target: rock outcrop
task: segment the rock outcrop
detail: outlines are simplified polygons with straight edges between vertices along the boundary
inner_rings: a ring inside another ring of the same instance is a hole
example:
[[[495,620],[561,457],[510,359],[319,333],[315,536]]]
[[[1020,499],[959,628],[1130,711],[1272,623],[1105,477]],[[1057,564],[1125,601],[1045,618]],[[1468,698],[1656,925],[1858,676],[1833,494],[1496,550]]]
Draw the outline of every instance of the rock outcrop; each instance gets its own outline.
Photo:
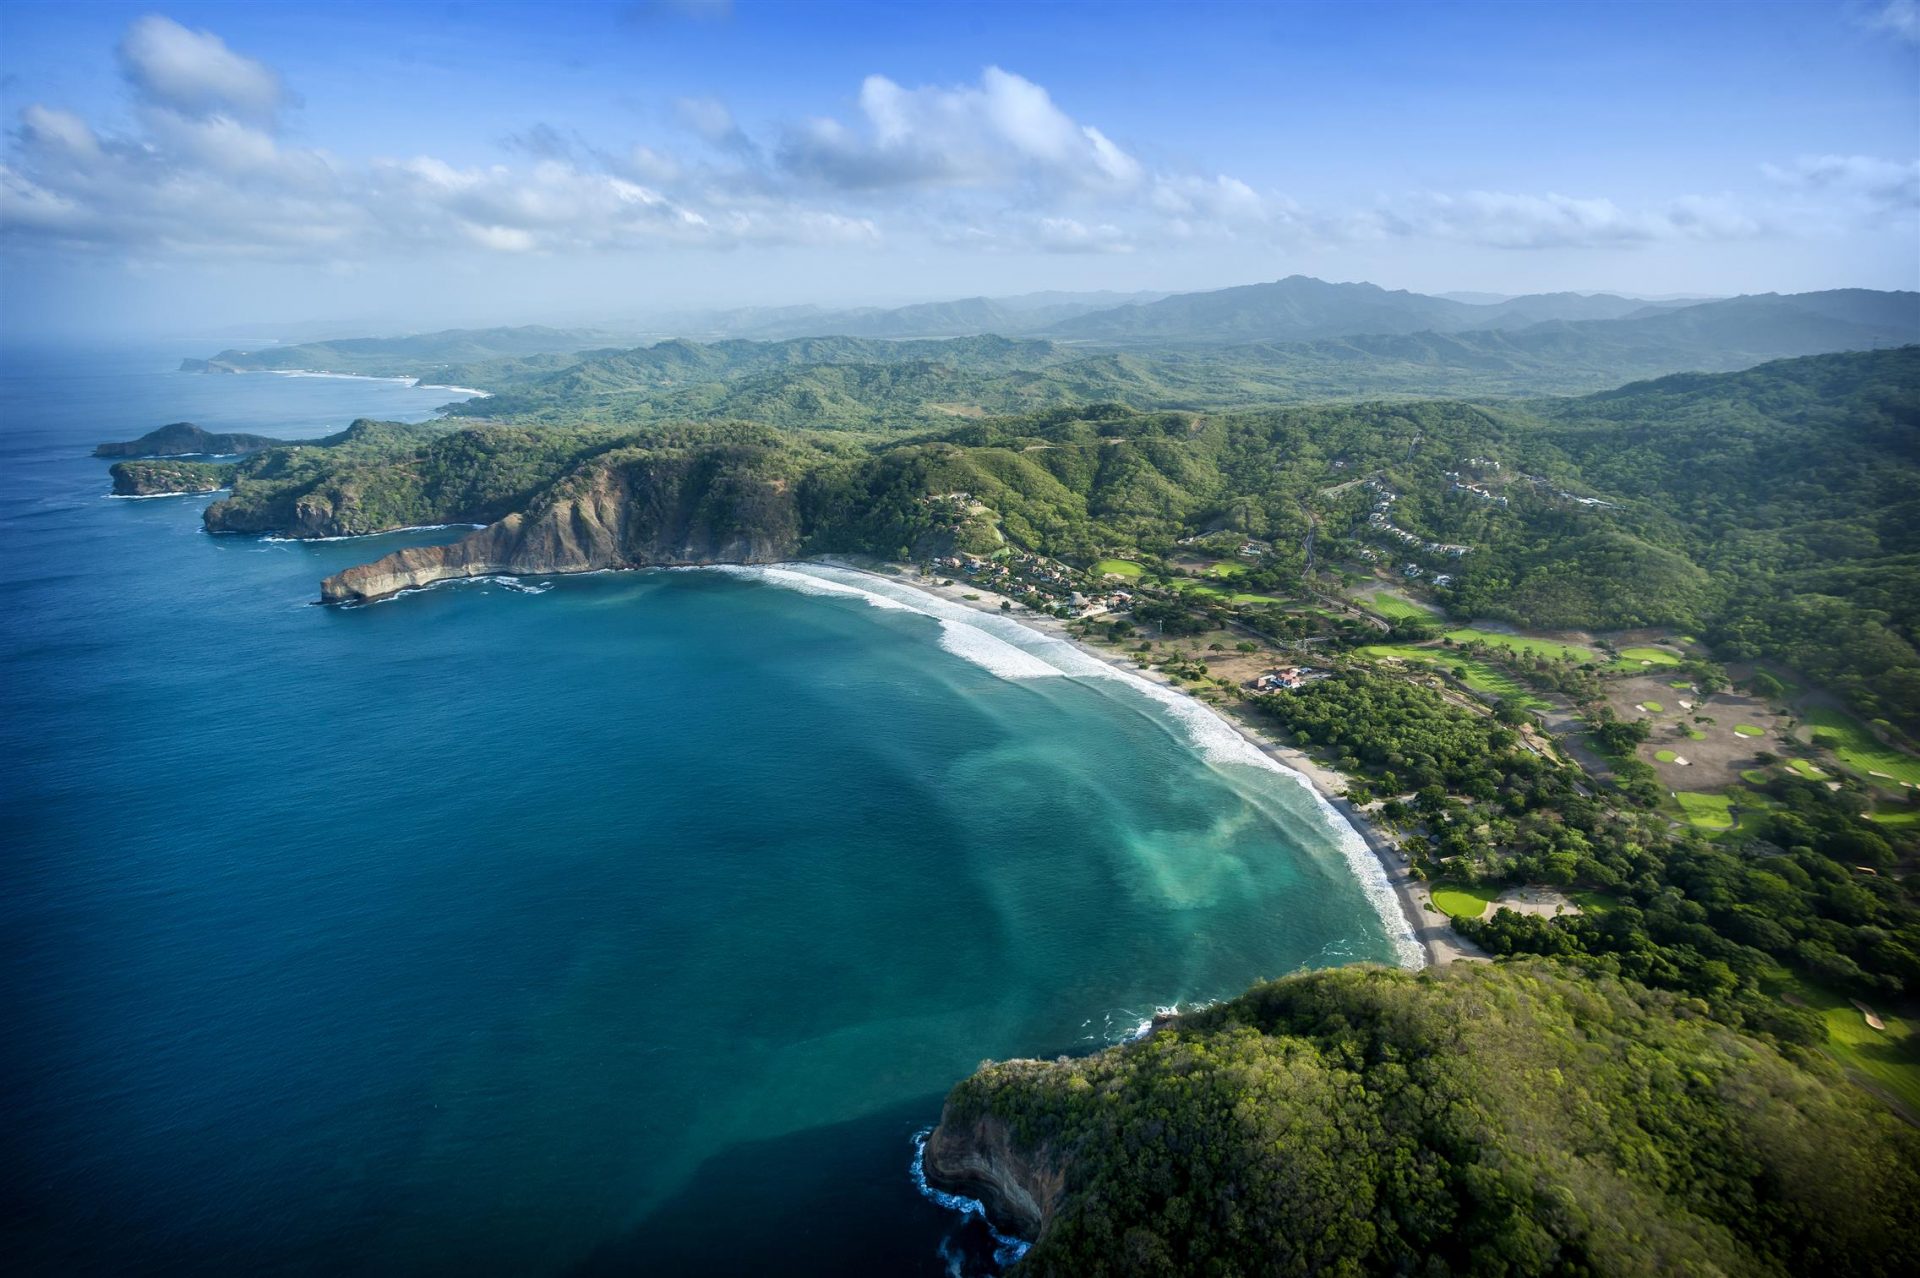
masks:
[[[115,463],[110,469],[113,494],[120,496],[155,496],[212,493],[225,487],[231,482],[232,467],[214,464],[158,460]]]
[[[322,602],[359,602],[448,579],[499,574],[564,574],[625,567],[774,562],[795,557],[802,545],[801,518],[790,484],[778,476],[762,473],[724,452],[677,457],[615,453],[591,460],[550,490],[531,511],[511,515],[448,545],[410,548],[331,576],[322,583]]]
[[[1065,1174],[1047,1157],[1047,1150],[1029,1151],[1018,1148],[1004,1120],[985,1114],[966,1120],[957,1119],[950,1103],[926,1144],[923,1166],[928,1182],[936,1188],[982,1201],[996,1229],[1029,1240],[1039,1238],[1065,1197]]]

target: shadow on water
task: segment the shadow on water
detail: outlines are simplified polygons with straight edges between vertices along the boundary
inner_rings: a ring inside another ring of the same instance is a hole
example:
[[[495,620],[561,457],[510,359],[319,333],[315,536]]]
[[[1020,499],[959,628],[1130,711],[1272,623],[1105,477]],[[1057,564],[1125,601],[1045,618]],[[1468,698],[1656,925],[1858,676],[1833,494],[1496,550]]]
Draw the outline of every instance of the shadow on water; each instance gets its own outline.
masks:
[[[999,1272],[992,1260],[994,1241],[982,1221],[938,1207],[918,1193],[909,1176],[914,1134],[934,1122],[944,1097],[938,1093],[858,1119],[732,1146],[704,1162],[684,1189],[627,1233],[605,1243],[569,1272],[569,1278],[610,1278],[614,1275],[843,1275],[855,1273],[982,1276]]]

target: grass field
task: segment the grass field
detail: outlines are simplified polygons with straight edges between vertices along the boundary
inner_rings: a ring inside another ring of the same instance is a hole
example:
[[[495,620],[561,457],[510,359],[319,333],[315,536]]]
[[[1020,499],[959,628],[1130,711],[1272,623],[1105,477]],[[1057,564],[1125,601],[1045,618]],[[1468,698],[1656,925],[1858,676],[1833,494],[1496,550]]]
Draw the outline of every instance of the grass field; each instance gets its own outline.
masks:
[[[1450,917],[1479,918],[1485,911],[1494,894],[1477,888],[1453,884],[1434,884],[1431,894],[1434,905]]]
[[[1550,704],[1532,692],[1505,671],[1489,663],[1442,649],[1400,644],[1369,645],[1358,650],[1362,655],[1372,657],[1393,657],[1440,666],[1450,672],[1463,668],[1466,672],[1463,681],[1471,690],[1510,699],[1527,709],[1549,709]]]
[[[1692,740],[1705,740],[1707,736],[1705,732],[1695,728],[1687,728],[1685,735]]]
[[[1764,786],[1769,779],[1767,773],[1761,769],[1747,769],[1740,773],[1741,778],[1749,784],[1756,786]]]
[[[1870,819],[1881,825],[1893,828],[1909,828],[1920,825],[1920,810],[1909,809],[1897,810],[1870,813]]]
[[[1467,627],[1445,631],[1445,637],[1459,644],[1477,641],[1492,646],[1500,646],[1525,655],[1543,656],[1553,660],[1568,655],[1581,662],[1591,660],[1594,654],[1590,649],[1557,641],[1506,634]]]
[[[1844,997],[1807,982],[1793,978],[1779,993],[1790,993],[1822,1015],[1828,1031],[1827,1051],[1842,1065],[1902,1102],[1912,1114],[1920,1117],[1920,1040],[1911,1024],[1870,1001],[1887,1029],[1875,1030],[1866,1024],[1863,1014]]]
[[[1642,646],[1628,648],[1620,650],[1621,661],[1637,665],[1680,665],[1681,658],[1662,649]]]
[[[1729,799],[1724,795],[1680,791],[1674,796],[1687,822],[1699,829],[1714,831],[1731,830],[1734,826]]]
[[[1794,758],[1786,761],[1786,766],[1798,775],[1811,780],[1825,780],[1828,774],[1821,769],[1804,759]]]
[[[1206,575],[1217,578],[1228,579],[1244,575],[1250,571],[1249,567],[1245,564],[1234,561],[1221,561],[1210,566],[1206,571]]]
[[[1603,914],[1616,907],[1618,903],[1611,897],[1601,892],[1593,890],[1582,890],[1569,893],[1569,898],[1587,914]]]
[[[1649,700],[1638,704],[1640,709],[1653,713],[1660,713],[1664,712],[1665,707],[1660,701]]]
[[[1755,725],[1743,724],[1736,724],[1733,728],[1734,733],[1743,737],[1762,737],[1766,735],[1765,730]]]
[[[1142,564],[1132,561],[1117,559],[1103,559],[1093,565],[1093,572],[1104,575],[1117,575],[1133,580],[1142,576],[1145,570]]]
[[[1804,719],[1815,730],[1834,734],[1841,739],[1833,752],[1843,765],[1862,774],[1883,773],[1894,781],[1920,785],[1920,760],[1897,752],[1877,741],[1863,724],[1843,712],[1827,709],[1809,711]]]
[[[1362,605],[1391,620],[1412,619],[1432,619],[1440,615],[1437,611],[1384,592],[1377,592],[1368,600],[1363,601]]]
[[[1678,757],[1675,751],[1668,749],[1660,749],[1655,752],[1655,757],[1656,761],[1664,763],[1670,763],[1675,761]]]
[[[1287,600],[1272,595],[1233,591],[1202,581],[1191,579],[1176,579],[1175,586],[1180,592],[1199,594],[1235,604],[1257,603],[1286,604]]]

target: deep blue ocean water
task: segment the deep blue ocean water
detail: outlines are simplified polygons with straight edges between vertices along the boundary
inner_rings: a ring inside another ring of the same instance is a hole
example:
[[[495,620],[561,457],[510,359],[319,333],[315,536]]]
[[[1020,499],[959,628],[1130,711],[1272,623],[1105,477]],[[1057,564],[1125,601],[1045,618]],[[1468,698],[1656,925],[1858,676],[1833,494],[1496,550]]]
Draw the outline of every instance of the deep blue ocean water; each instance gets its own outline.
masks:
[[[1296,780],[1255,765],[1229,733],[1017,627],[827,573],[686,571],[451,585],[352,610],[313,606],[322,575],[445,530],[306,545],[202,532],[203,498],[115,500],[90,446],[175,420],[289,436],[335,430],[356,416],[423,419],[449,395],[390,381],[174,373],[196,344],[136,350],[9,350],[0,362],[0,1003],[4,1016],[4,1225],[9,1263],[45,1273],[941,1273],[982,1271],[993,1246],[982,1228],[919,1197],[908,1176],[912,1134],[936,1119],[943,1091],[984,1057],[1083,1051],[1120,1037],[1158,1006],[1232,995],[1262,976],[1396,954],[1350,840]]]

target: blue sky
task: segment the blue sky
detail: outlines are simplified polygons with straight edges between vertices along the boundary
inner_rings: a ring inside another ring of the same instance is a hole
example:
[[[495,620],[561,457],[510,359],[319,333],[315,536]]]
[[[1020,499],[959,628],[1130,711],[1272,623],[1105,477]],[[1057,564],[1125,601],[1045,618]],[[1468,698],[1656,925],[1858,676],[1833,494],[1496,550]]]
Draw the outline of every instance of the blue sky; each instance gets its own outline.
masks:
[[[1920,17],[1913,0],[1793,4],[893,5],[694,0],[607,4],[15,4],[0,8],[0,111],[8,122],[0,184],[0,318],[8,331],[112,325],[153,330],[335,317],[403,325],[592,319],[712,305],[881,302],[1053,288],[1200,289],[1299,272],[1421,290],[1703,293],[1920,285]]]

